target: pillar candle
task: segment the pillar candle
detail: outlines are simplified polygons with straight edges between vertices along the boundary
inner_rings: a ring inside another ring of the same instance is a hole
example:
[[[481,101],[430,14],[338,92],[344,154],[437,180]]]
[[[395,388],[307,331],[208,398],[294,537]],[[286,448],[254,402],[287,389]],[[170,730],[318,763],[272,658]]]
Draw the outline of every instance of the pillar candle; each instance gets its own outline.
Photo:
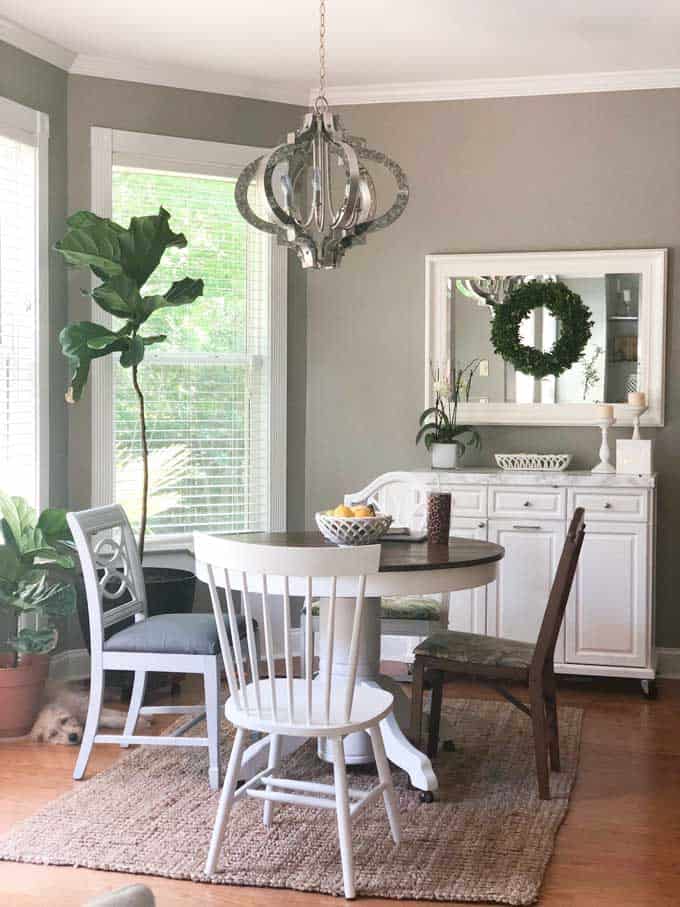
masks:
[[[598,420],[612,420],[614,415],[614,410],[613,405],[609,404],[598,404],[596,407],[596,413]]]
[[[628,404],[632,406],[641,407],[647,406],[646,396],[644,392],[632,392],[628,394]]]

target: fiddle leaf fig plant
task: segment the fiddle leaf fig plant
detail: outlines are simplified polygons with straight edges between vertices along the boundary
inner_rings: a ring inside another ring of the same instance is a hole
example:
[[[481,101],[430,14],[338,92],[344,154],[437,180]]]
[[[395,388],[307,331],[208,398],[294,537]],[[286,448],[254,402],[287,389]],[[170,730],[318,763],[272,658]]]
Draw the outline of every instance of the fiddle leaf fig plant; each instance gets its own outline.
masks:
[[[52,621],[55,617],[66,617],[75,610],[76,593],[68,578],[75,563],[63,544],[71,540],[71,534],[66,521],[65,511],[58,509],[45,509],[36,520],[35,511],[20,497],[12,497],[0,492],[0,611],[8,615],[15,630],[6,643],[16,654],[44,654],[54,650],[58,640],[58,632]],[[29,614],[42,617],[45,625],[34,628],[20,627],[22,616]]]
[[[127,229],[107,218],[102,218],[89,211],[79,211],[67,220],[68,231],[55,247],[69,266],[88,269],[102,282],[95,289],[81,291],[91,297],[102,310],[124,323],[116,330],[90,321],[78,321],[67,325],[60,334],[62,350],[72,366],[71,385],[65,397],[70,404],[80,400],[89,376],[91,361],[118,352],[121,367],[130,369],[132,383],[138,403],[143,468],[139,538],[140,559],[144,552],[149,492],[149,456],[145,402],[139,381],[139,367],[149,346],[163,342],[167,335],[141,332],[148,319],[159,309],[190,304],[203,294],[204,280],[186,277],[174,282],[164,294],[143,295],[143,289],[169,247],[184,248],[188,243],[183,233],[174,233],[169,226],[170,215],[162,206],[157,215],[133,217]]]

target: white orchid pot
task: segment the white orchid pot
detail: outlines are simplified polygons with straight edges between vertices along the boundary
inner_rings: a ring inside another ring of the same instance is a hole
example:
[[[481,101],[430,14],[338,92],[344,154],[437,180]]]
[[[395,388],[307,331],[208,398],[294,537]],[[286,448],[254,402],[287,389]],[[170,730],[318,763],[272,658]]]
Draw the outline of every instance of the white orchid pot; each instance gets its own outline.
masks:
[[[430,447],[432,467],[442,469],[454,469],[458,467],[459,449],[458,444],[454,443],[433,443]]]

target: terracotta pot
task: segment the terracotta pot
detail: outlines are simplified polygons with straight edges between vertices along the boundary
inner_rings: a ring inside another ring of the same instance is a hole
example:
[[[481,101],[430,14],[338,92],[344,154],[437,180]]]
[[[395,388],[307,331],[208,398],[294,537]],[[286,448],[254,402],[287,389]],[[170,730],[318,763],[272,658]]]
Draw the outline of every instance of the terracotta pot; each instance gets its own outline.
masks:
[[[2,654],[0,658],[0,737],[18,737],[26,734],[30,731],[40,707],[41,698],[49,667],[49,654],[23,655],[17,667],[10,667],[13,656]]]

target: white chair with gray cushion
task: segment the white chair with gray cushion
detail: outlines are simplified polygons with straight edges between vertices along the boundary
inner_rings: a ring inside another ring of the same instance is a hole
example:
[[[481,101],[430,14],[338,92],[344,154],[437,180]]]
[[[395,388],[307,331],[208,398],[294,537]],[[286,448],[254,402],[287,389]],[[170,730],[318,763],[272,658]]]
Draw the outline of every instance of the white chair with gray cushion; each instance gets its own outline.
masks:
[[[214,616],[210,614],[164,614],[148,617],[144,578],[133,533],[122,506],[112,505],[69,514],[67,518],[76,544],[84,578],[87,596],[91,644],[90,698],[81,746],[73,776],[76,781],[83,778],[93,743],[117,743],[124,747],[133,744],[207,747],[209,752],[209,783],[214,790],[219,786],[220,642]],[[147,673],[152,671],[203,674],[206,701],[201,705],[142,707]],[[134,671],[134,684],[123,734],[97,734],[102,703],[105,669]],[[170,735],[161,736],[134,734],[138,716],[151,714],[187,714],[191,716]],[[206,715],[207,737],[188,737],[182,736]],[[105,630],[133,617],[135,622],[105,639]],[[237,624],[239,635],[245,635],[245,619],[239,616]]]

